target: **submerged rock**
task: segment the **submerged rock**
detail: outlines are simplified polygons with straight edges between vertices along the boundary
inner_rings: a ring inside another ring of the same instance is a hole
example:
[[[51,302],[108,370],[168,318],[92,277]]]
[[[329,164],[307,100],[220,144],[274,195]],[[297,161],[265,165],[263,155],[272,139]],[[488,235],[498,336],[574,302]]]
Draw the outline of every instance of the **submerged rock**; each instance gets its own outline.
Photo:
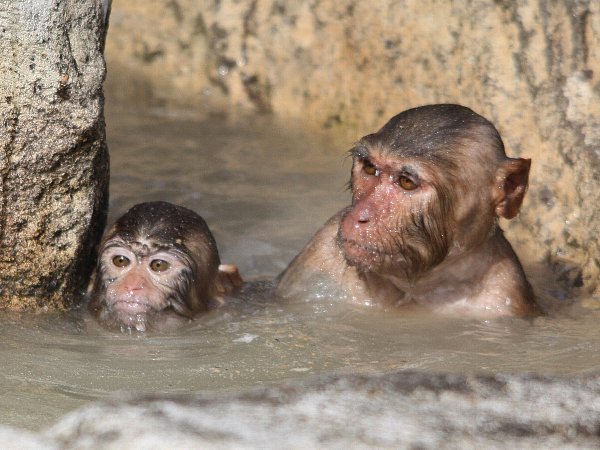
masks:
[[[86,286],[95,257],[95,247],[104,228],[108,190],[108,156],[105,138],[102,85],[105,74],[103,53],[109,0],[46,2],[11,0],[0,2],[0,258],[0,309],[18,309],[63,308],[69,306]]]
[[[227,395],[159,396],[102,402],[71,413],[43,434],[62,449],[173,448],[250,448],[254,449],[369,448],[537,448],[594,448],[600,445],[600,377],[563,378],[501,375],[490,376],[437,375],[412,372],[399,372],[381,375],[338,376]]]

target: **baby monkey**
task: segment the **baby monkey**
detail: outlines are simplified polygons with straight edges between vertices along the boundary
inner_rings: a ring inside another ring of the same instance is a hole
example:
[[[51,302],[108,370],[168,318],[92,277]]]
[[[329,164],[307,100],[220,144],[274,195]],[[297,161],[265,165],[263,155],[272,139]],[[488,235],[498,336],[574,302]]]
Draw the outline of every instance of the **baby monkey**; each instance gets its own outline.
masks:
[[[122,330],[158,330],[171,329],[189,321],[197,314],[224,304],[224,298],[243,283],[235,265],[221,265],[215,240],[206,223],[198,214],[186,208],[165,202],[149,202],[136,205],[119,218],[105,234],[100,245],[98,263],[90,285],[89,311],[105,326]]]

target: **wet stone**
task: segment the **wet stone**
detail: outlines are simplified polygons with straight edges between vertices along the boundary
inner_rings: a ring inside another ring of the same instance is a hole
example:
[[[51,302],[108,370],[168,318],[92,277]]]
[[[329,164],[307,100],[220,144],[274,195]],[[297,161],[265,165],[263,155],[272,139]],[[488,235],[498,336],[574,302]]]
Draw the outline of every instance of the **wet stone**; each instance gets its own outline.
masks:
[[[512,375],[476,376],[427,374],[409,371],[367,376],[334,376],[230,395],[159,396],[134,398],[98,403],[68,415],[42,434],[63,449],[142,448],[257,448],[266,449],[289,448],[456,448],[591,448],[600,444],[600,377],[562,378]]]
[[[36,2],[18,0],[0,2],[0,22],[3,28],[0,43],[0,94],[5,101],[0,102],[0,262],[0,309],[32,310],[63,309],[74,304],[87,284],[95,256],[95,247],[105,224],[108,187],[108,155],[105,140],[102,85],[106,73],[103,55],[107,8],[104,1],[76,2]]]

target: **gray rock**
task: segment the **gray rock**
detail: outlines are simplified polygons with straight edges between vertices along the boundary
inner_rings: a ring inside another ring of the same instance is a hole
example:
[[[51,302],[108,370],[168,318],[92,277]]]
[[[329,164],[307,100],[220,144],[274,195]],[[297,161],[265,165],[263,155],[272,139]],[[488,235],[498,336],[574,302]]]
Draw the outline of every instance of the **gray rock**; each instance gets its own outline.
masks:
[[[58,448],[55,444],[48,439],[45,439],[40,436],[33,433],[6,426],[0,425],[0,445],[3,450],[57,450]]]
[[[105,0],[77,1],[60,1],[0,0],[0,259],[2,266],[0,273],[0,308],[25,309],[64,308],[70,305],[86,286],[95,257],[95,247],[105,224],[109,171],[103,112],[104,101],[102,88],[105,72],[103,53],[109,2]]]
[[[558,378],[535,376],[483,376],[435,375],[412,372],[400,372],[373,376],[338,376],[228,395],[162,396],[116,400],[95,404],[68,415],[44,433],[62,449],[104,449],[203,448],[300,449],[323,448],[339,449],[354,448],[471,448],[502,449],[597,448],[600,444],[600,377]]]

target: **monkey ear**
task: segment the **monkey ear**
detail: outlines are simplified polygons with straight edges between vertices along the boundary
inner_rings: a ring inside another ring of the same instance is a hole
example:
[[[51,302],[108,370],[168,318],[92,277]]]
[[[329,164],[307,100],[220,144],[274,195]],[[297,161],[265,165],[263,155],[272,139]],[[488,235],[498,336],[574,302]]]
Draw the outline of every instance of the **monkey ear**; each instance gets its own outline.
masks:
[[[531,159],[515,158],[507,158],[501,165],[496,174],[496,181],[494,194],[496,205],[495,211],[498,216],[510,219],[514,218],[518,213],[528,186],[528,181],[531,162]]]

